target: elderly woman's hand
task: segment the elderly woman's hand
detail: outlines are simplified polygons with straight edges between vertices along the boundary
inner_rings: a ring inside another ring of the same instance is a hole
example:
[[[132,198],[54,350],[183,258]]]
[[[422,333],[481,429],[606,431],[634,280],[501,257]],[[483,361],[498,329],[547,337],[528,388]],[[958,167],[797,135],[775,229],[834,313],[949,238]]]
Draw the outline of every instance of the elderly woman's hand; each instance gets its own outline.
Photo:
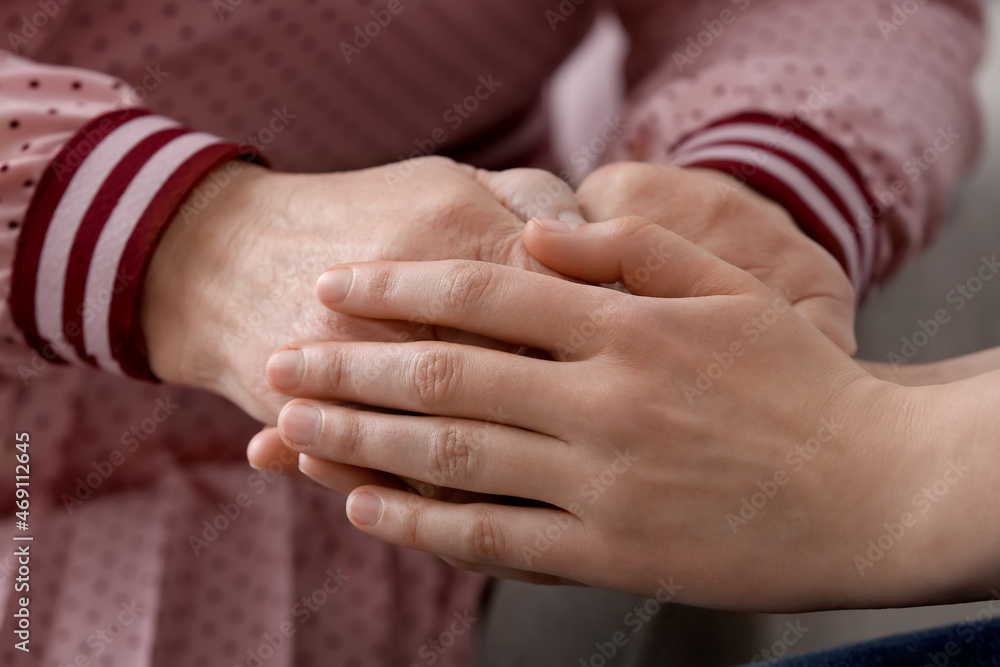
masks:
[[[671,233],[635,219],[579,227],[559,234],[533,222],[526,227],[526,247],[551,269],[590,282],[624,281],[632,295],[478,262],[373,263],[342,267],[327,275],[320,295],[329,307],[353,316],[400,321],[415,312],[434,312],[434,323],[548,351],[553,361],[445,342],[297,344],[298,373],[270,376],[276,389],[299,398],[285,406],[278,422],[286,446],[334,467],[306,466],[307,474],[333,487],[349,485],[351,465],[472,492],[525,498],[545,505],[529,507],[492,502],[457,504],[421,497],[361,476],[347,506],[352,520],[361,530],[395,544],[426,550],[490,573],[530,572],[648,595],[673,581],[675,600],[706,606],[779,611],[913,603],[968,594],[969,573],[996,573],[983,551],[968,550],[969,537],[990,529],[990,513],[960,512],[995,494],[996,465],[968,434],[973,409],[950,386],[910,389],[873,379],[764,284]],[[389,415],[331,405],[328,400],[347,401],[428,415]]]
[[[605,166],[588,177],[580,186],[577,197],[584,215],[591,220],[608,220],[629,215],[642,217],[678,234],[724,260],[747,271],[783,296],[803,316],[849,354],[856,352],[854,325],[856,305],[854,289],[845,271],[829,252],[806,235],[784,208],[727,175],[713,170],[680,168],[674,166],[632,162],[620,162]]]
[[[178,211],[152,261],[142,315],[152,370],[163,380],[201,387],[222,394],[260,420],[274,424],[280,406],[288,399],[270,390],[264,378],[265,363],[275,348],[289,341],[409,340],[450,335],[432,327],[357,319],[325,309],[314,297],[315,280],[332,264],[377,259],[417,260],[462,258],[544,270],[522,247],[524,220],[535,215],[579,214],[570,186],[545,171],[522,169],[494,174],[435,157],[355,172],[321,175],[288,175],[240,164],[239,173],[223,190],[198,189]],[[476,341],[489,345],[485,336]]]

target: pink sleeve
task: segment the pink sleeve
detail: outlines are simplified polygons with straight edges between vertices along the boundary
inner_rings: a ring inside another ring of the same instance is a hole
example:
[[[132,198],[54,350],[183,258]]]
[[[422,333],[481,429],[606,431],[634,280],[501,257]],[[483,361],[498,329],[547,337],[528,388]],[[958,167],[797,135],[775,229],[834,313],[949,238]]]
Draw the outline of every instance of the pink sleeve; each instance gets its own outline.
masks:
[[[158,239],[179,202],[203,176],[221,163],[251,153],[212,135],[195,132],[168,118],[153,115],[139,107],[133,91],[111,76],[79,69],[40,65],[0,50],[0,218],[0,375],[27,380],[50,363],[88,364],[119,375],[153,379],[145,360],[145,348],[138,315],[145,271]]]
[[[983,47],[982,7],[972,0],[903,0],[897,4],[872,0],[717,0],[650,4],[647,0],[619,0],[621,17],[633,40],[628,67],[630,91],[627,131],[614,150],[616,159],[649,160],[722,170],[782,204],[796,218],[802,229],[836,256],[849,275],[860,298],[928,240],[941,219],[958,176],[973,161],[979,140],[979,119],[971,78]]]

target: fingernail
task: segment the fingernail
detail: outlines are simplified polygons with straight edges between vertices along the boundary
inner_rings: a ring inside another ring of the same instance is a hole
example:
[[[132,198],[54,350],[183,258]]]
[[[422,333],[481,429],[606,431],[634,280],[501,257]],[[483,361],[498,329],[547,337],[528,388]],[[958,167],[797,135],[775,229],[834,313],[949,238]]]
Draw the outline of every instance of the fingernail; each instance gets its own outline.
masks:
[[[587,224],[586,219],[578,212],[574,210],[567,210],[560,211],[557,217],[558,219],[576,226]]]
[[[283,438],[299,446],[308,446],[315,442],[319,436],[322,416],[318,410],[312,406],[301,404],[295,404],[284,408],[279,417],[278,426]]]
[[[382,503],[379,497],[366,493],[359,493],[350,498],[347,505],[347,512],[350,519],[356,523],[367,525],[373,525],[379,521],[382,513]]]
[[[577,227],[563,220],[548,218],[534,218],[533,220],[544,229],[556,233],[567,234],[572,232]]]
[[[304,358],[301,350],[281,350],[270,357],[266,369],[266,375],[269,382],[276,388],[288,390],[297,388],[301,384],[304,366]]]
[[[332,304],[339,303],[345,299],[350,289],[353,279],[353,271],[348,268],[332,269],[324,273],[318,278],[316,289],[318,297],[325,303]]]
[[[263,432],[260,432],[251,439],[247,447],[247,456],[248,462],[252,468],[259,471],[263,469],[256,465],[255,466],[254,460],[257,456],[257,450],[262,447],[264,444]]]

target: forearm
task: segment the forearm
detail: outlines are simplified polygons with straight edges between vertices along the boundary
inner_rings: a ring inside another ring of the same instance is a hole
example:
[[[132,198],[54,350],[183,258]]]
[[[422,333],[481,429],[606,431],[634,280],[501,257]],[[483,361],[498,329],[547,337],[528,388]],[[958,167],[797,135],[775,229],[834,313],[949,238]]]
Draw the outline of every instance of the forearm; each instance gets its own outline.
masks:
[[[948,603],[984,599],[1000,588],[1000,454],[1000,372],[993,372],[951,384],[915,390],[927,396],[926,426],[915,445],[936,461],[932,475],[905,491],[910,496],[907,502],[916,520],[914,546],[908,574],[912,576],[911,588],[926,592],[926,603]]]

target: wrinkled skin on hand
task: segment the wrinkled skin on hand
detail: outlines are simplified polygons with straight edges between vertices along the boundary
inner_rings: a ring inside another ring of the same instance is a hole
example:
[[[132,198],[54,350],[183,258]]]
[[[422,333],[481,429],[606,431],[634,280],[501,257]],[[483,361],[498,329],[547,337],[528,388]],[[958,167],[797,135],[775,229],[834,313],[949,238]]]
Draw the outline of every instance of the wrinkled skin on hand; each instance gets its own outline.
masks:
[[[267,359],[276,348],[292,340],[318,341],[444,339],[454,334],[435,327],[358,319],[332,312],[317,301],[314,290],[317,277],[333,263],[373,259],[420,260],[463,258],[500,263],[536,271],[546,270],[525,251],[521,239],[525,218],[577,209],[571,188],[548,172],[523,169],[493,174],[435,156],[405,163],[337,174],[297,175],[275,173],[256,166],[241,165],[238,176],[193,221],[179,217],[170,224],[151,264],[142,313],[152,369],[161,379],[207,389],[227,397],[258,420],[272,424],[286,398],[271,389],[263,377]],[[434,316],[432,303],[428,312],[415,311],[409,319],[418,323]],[[487,337],[464,337],[463,341],[491,345]]]

